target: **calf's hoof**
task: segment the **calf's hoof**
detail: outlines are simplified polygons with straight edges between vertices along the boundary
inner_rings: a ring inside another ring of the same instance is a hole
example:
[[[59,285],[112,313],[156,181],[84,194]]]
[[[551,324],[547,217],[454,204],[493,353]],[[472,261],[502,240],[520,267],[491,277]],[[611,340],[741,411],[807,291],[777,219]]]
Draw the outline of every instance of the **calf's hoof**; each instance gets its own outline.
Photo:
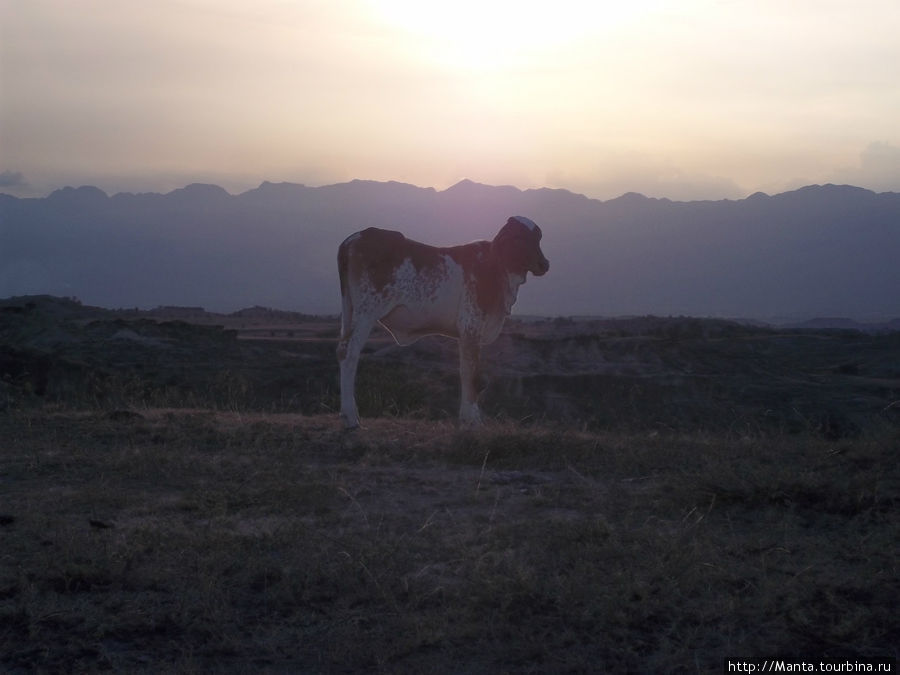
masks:
[[[344,431],[351,432],[349,431],[354,431],[360,428],[360,422],[358,416],[349,417],[341,413],[340,417],[342,425]]]

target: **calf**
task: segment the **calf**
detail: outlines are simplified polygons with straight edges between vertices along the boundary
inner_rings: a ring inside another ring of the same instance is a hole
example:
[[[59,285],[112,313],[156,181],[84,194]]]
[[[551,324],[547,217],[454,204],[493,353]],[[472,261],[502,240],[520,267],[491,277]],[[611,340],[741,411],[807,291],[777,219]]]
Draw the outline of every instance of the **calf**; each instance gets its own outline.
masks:
[[[351,429],[360,426],[354,391],[356,373],[361,351],[376,321],[385,327],[400,345],[408,345],[424,335],[438,334],[456,338],[459,344],[461,390],[460,421],[463,426],[475,426],[481,421],[476,380],[481,345],[494,342],[516,299],[519,286],[525,283],[528,271],[539,277],[548,271],[550,265],[540,249],[541,230],[533,221],[520,215],[509,219],[492,241],[479,241],[452,247],[434,247],[408,239],[399,232],[370,228],[349,236],[338,248],[338,262],[342,299],[342,326],[337,352],[340,368],[341,418],[345,427]]]

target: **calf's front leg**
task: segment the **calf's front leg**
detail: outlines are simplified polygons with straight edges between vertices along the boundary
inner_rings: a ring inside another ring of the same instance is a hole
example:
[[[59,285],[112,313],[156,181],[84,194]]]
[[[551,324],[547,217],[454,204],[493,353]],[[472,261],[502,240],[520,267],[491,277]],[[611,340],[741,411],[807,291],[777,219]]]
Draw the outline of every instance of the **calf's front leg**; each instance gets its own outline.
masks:
[[[470,428],[478,426],[482,423],[481,413],[477,403],[478,395],[477,381],[480,355],[480,342],[476,336],[462,336],[459,341],[461,396],[459,419],[461,427]]]

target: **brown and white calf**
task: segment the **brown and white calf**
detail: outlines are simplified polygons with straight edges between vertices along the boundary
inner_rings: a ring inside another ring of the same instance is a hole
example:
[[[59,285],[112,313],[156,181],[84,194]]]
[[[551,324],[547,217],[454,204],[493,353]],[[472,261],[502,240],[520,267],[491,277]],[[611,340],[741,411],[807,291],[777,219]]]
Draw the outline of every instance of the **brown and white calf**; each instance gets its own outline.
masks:
[[[458,338],[459,348],[461,389],[460,420],[465,427],[480,423],[476,381],[481,346],[495,341],[516,300],[519,286],[525,283],[528,271],[539,277],[548,271],[550,265],[540,249],[541,230],[533,221],[520,215],[509,219],[492,241],[478,241],[453,247],[434,247],[408,239],[399,232],[370,228],[349,236],[339,247],[338,261],[342,298],[342,326],[337,352],[340,367],[341,417],[346,428],[360,426],[355,396],[355,379],[361,351],[375,323],[383,325],[400,345],[408,345],[424,335],[437,334]]]

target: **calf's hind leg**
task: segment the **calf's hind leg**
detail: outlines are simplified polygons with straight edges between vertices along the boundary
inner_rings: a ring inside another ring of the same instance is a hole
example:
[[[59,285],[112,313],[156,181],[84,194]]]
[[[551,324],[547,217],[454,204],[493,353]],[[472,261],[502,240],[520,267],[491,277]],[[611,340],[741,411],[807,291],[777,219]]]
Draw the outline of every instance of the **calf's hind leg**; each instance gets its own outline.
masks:
[[[355,380],[361,351],[374,325],[374,321],[365,319],[361,320],[354,318],[351,325],[342,327],[342,332],[337,349],[337,354],[340,371],[340,386],[341,408],[340,417],[345,428],[350,429],[358,428],[360,424],[355,395]]]

